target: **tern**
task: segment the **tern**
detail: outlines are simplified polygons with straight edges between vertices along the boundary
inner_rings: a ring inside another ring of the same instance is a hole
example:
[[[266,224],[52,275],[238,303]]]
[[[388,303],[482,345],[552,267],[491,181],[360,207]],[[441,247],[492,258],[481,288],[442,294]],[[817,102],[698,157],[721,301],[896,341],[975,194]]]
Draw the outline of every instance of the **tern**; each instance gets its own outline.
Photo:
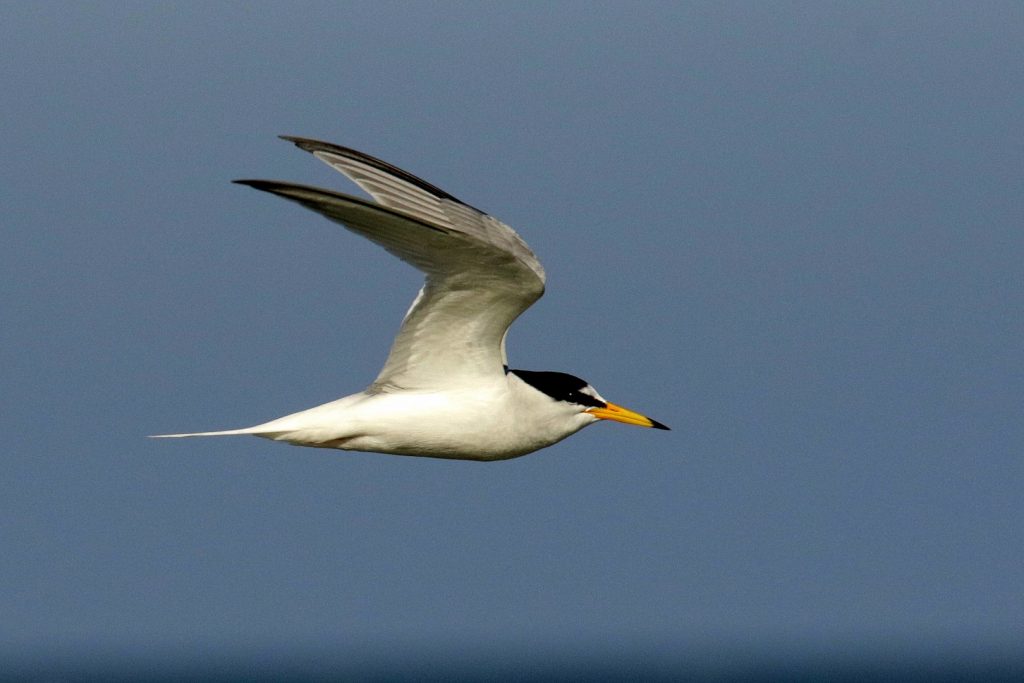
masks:
[[[426,280],[405,316],[382,370],[370,386],[358,393],[252,427],[220,431],[155,435],[159,438],[235,435],[251,435],[302,446],[452,459],[490,461],[518,457],[559,442],[587,426],[603,420],[668,430],[664,424],[605,400],[588,382],[568,373],[509,369],[505,347],[507,332],[513,321],[544,294],[546,273],[530,248],[509,226],[427,182],[384,161],[352,149],[307,138],[281,136],[351,179],[377,202],[310,186],[269,180],[239,180],[235,182],[291,200],[368,239],[424,273]]]

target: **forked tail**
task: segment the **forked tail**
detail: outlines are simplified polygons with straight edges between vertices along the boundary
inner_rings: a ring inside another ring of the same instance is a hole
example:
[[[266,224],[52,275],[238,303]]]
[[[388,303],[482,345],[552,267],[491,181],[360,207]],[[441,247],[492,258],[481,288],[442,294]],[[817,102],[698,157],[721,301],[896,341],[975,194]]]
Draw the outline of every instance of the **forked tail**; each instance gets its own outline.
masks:
[[[151,435],[148,438],[178,438],[202,436],[250,435],[258,435],[256,434],[267,433],[257,427],[251,427],[239,429],[190,433],[167,434]]]

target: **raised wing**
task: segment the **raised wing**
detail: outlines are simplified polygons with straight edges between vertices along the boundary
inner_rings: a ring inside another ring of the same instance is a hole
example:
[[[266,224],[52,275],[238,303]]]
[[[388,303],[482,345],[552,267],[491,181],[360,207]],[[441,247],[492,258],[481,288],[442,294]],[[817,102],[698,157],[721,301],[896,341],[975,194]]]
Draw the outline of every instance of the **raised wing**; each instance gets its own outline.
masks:
[[[525,242],[509,226],[462,201],[422,179],[379,159],[349,148],[306,138],[281,136],[348,177],[380,204],[432,224],[468,234],[479,241],[515,255],[543,281],[545,276],[541,265]]]
[[[425,283],[405,318],[385,364],[372,387],[383,392],[393,388],[420,389],[474,382],[501,374],[506,361],[502,344],[509,325],[544,292],[544,271],[530,249],[511,228],[408,173],[360,152],[307,139],[287,138],[347,175],[374,197],[380,204],[319,188],[275,181],[243,180],[237,182],[290,199],[340,224],[377,244],[426,274]]]

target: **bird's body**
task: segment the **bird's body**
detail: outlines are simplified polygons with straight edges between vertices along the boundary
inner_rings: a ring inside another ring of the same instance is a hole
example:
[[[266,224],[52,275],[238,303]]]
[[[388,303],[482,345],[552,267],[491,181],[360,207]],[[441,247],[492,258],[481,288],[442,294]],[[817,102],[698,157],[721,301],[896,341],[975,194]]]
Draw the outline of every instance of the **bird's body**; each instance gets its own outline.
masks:
[[[248,434],[304,446],[470,460],[499,460],[519,456],[550,445],[601,419],[666,429],[664,425],[605,401],[585,381],[564,373],[509,370],[504,347],[508,326],[544,292],[544,270],[530,249],[511,228],[401,169],[354,150],[308,139],[286,138],[351,178],[376,199],[376,203],[322,189],[273,181],[236,181],[295,201],[371,240],[425,273],[426,282],[407,313],[382,371],[365,391],[245,429],[165,435],[170,437]]]
[[[510,372],[497,381],[447,388],[443,391],[421,390],[389,392],[361,392],[253,427],[205,435],[250,434],[298,445],[395,454],[471,460],[502,460],[522,455],[556,443],[597,419],[568,407],[554,416],[550,415],[551,399],[535,390]]]

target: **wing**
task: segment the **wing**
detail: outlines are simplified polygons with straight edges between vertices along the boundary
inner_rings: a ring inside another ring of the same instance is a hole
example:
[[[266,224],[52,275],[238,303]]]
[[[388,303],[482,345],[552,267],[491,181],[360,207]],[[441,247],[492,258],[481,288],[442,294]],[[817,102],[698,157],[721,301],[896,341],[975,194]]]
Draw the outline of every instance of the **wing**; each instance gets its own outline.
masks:
[[[427,389],[437,386],[475,382],[504,373],[504,337],[510,324],[544,293],[544,271],[529,247],[506,225],[408,173],[360,152],[307,139],[287,138],[347,175],[378,200],[379,204],[325,189],[275,181],[247,180],[235,181],[295,201],[385,248],[389,252],[426,274],[424,286],[406,315],[387,360],[371,388],[386,391],[392,388]]]

